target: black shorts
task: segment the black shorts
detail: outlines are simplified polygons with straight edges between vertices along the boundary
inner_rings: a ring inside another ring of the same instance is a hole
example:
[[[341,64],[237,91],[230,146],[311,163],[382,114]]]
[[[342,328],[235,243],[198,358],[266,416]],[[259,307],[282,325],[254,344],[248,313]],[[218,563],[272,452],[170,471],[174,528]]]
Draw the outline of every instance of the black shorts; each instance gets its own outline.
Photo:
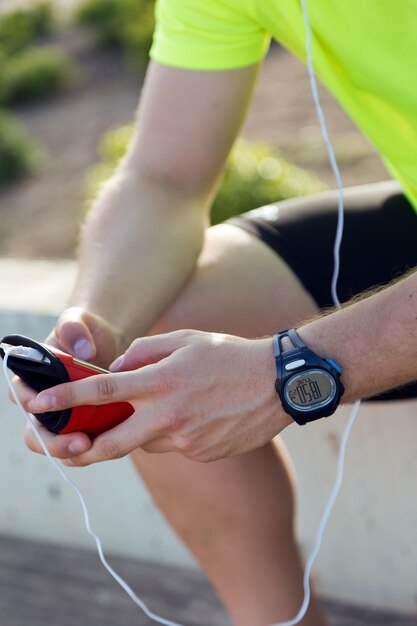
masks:
[[[341,302],[346,302],[354,296],[378,286],[387,284],[417,265],[417,214],[394,181],[346,189],[344,194],[345,202],[344,227],[340,256],[340,271],[338,283],[338,296]],[[320,309],[333,306],[330,288],[334,264],[333,252],[337,221],[338,192],[327,192],[322,194],[286,201],[260,208],[229,220],[228,223],[235,225],[255,235],[277,253],[289,266],[316,302]],[[377,399],[403,399],[417,396],[417,382],[381,395]]]

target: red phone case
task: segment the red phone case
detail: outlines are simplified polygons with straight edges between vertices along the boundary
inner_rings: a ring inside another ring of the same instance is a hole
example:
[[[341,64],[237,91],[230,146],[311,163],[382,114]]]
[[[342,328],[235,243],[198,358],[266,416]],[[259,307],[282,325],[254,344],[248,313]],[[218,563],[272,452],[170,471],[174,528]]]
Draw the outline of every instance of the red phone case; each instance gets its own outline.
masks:
[[[91,437],[95,437],[99,434],[114,427],[132,415],[134,411],[132,405],[126,402],[117,402],[103,405],[87,405],[72,408],[70,417],[66,425],[58,431],[62,434],[78,431],[84,432]],[[60,360],[64,364],[69,377],[69,381],[72,382],[102,373],[104,373],[75,359],[72,356],[62,352],[58,349],[52,348],[53,352]]]
[[[54,348],[20,335],[8,335],[1,342],[10,345],[28,347],[38,350],[48,361],[39,362],[10,354],[8,360],[8,367],[32,388],[39,392],[61,383],[71,382],[100,374],[108,374],[107,371],[76,359],[70,355]],[[79,431],[83,432],[93,438],[121,423],[133,414],[134,410],[133,406],[127,402],[118,402],[101,405],[88,405],[65,409],[61,411],[53,411],[34,415],[51,432],[62,434]],[[4,352],[0,350],[0,355],[4,358]]]

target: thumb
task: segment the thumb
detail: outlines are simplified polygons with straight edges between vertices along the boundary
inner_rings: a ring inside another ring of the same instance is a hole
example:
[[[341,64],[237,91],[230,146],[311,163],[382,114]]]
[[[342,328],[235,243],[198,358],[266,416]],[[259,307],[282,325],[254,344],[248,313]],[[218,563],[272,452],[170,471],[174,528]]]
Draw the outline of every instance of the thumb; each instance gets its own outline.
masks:
[[[96,348],[93,336],[88,326],[82,319],[78,310],[73,308],[66,311],[61,315],[55,330],[55,341],[60,349],[80,359],[87,361],[93,359],[96,355]]]
[[[185,330],[181,330],[165,334],[143,337],[135,340],[124,354],[114,361],[109,368],[111,372],[134,370],[160,361],[191,342],[199,333],[198,331]]]

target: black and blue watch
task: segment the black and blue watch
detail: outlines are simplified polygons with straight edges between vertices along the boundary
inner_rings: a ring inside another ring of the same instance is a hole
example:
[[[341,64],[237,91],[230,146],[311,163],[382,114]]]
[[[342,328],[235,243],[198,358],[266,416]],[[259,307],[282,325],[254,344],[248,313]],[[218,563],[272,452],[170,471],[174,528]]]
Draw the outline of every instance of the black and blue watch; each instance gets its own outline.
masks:
[[[303,425],[334,413],[344,392],[344,388],[340,380],[342,369],[337,363],[330,359],[322,358],[306,346],[294,329],[288,329],[280,332],[273,337],[273,345],[277,374],[275,385],[276,390],[280,397],[283,408],[298,424]],[[283,350],[282,341],[286,336],[292,344],[293,348]]]

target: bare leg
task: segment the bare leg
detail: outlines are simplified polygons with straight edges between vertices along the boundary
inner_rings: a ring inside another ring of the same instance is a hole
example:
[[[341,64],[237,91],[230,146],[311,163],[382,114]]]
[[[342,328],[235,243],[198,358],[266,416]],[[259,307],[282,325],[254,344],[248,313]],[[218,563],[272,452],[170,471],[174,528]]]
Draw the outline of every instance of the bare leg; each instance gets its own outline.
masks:
[[[245,455],[204,465],[190,461],[177,454],[150,455],[138,450],[132,455],[135,464],[151,491],[156,502],[179,535],[196,557],[216,588],[235,624],[239,626],[262,626],[292,618],[298,610],[302,601],[302,569],[293,531],[294,504],[290,470],[282,443],[275,447],[271,444]],[[152,333],[167,332],[181,327],[225,332],[250,337],[271,334],[315,313],[316,305],[286,265],[265,245],[236,227],[229,225],[221,225],[208,230],[205,248],[200,258],[198,270],[177,300],[153,329]],[[302,626],[323,626],[325,622],[314,600]]]

